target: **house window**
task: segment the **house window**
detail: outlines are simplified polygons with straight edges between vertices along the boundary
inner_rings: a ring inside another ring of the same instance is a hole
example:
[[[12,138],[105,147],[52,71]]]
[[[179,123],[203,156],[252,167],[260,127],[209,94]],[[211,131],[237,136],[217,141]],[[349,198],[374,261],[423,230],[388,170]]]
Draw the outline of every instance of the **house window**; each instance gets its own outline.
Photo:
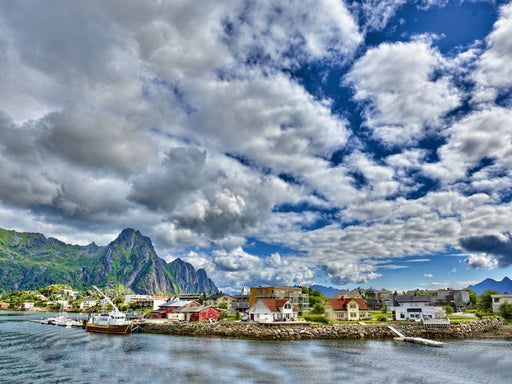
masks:
[[[494,303],[499,303],[500,299],[498,298],[494,298]]]
[[[284,308],[287,309],[291,309],[291,305],[289,304],[285,304]]]

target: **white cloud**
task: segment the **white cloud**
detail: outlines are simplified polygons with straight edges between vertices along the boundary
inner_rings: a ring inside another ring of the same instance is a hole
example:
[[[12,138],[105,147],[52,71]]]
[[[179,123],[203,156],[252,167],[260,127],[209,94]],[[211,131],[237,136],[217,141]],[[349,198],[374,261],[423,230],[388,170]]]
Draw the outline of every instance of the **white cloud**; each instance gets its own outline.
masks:
[[[487,48],[481,56],[478,62],[478,68],[474,75],[477,83],[477,89],[473,100],[477,102],[489,101],[493,101],[501,89],[512,87],[512,67],[509,65],[512,60],[512,42],[510,38],[512,34],[512,4],[505,4],[500,9],[500,16],[494,25],[493,30],[487,38]]]
[[[446,65],[442,56],[425,41],[419,40],[407,43],[384,43],[375,48],[370,49],[356,62],[351,70],[345,77],[345,81],[353,86],[355,91],[354,98],[360,102],[370,102],[370,106],[365,108],[366,123],[376,138],[390,145],[405,145],[413,143],[422,138],[430,127],[440,126],[442,116],[460,104],[460,96],[458,91],[450,82],[449,77],[443,76],[433,79],[434,71],[442,70]]]
[[[497,267],[498,265],[498,261],[493,257],[489,255],[481,254],[471,254],[463,261],[473,268],[479,269],[482,268],[493,269]]]

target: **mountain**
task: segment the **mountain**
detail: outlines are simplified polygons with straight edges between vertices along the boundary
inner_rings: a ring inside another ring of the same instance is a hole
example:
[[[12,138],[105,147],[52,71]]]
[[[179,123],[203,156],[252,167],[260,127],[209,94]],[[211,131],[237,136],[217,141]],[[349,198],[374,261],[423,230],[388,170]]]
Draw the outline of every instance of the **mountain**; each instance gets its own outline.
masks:
[[[488,290],[495,290],[502,294],[507,293],[512,293],[512,282],[507,276],[498,282],[492,279],[488,278],[477,284],[473,285],[470,285],[466,288],[473,290],[478,296],[482,294]]]
[[[341,290],[332,287],[328,287],[320,285],[312,285],[311,289],[312,288],[314,290],[320,290],[323,295],[329,298],[335,297],[333,296]]]
[[[106,246],[99,246],[94,243],[85,246],[69,245],[53,238],[48,238],[38,233],[21,233],[0,229],[0,292],[35,289],[52,284],[68,284],[79,290],[87,289],[94,285],[114,287],[123,285],[138,294],[173,294],[189,292],[214,292],[218,289],[203,269],[197,270],[190,264],[178,259],[168,263],[156,254],[151,240],[134,229],[124,229],[116,239]]]

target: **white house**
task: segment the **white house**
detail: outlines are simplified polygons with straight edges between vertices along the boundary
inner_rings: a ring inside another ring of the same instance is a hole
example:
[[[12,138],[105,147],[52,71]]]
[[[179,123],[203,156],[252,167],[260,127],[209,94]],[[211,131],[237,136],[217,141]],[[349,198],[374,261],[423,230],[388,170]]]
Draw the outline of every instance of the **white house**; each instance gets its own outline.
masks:
[[[492,311],[496,313],[500,312],[500,306],[505,303],[512,304],[512,294],[493,294],[491,295],[492,303]]]
[[[249,310],[249,314],[252,320],[259,322],[269,322],[278,321],[297,320],[297,309],[293,305],[290,300],[284,299],[259,299]]]
[[[429,319],[441,317],[445,317],[445,312],[431,305],[431,300],[429,295],[420,295],[418,296],[393,296],[393,305],[389,308],[392,312],[394,320],[414,320]]]

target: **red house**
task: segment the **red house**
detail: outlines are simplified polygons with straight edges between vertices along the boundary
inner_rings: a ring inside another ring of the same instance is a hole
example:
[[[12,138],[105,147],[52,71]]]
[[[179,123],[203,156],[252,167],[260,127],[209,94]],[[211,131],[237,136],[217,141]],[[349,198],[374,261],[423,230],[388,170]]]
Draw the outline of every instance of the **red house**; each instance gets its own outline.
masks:
[[[212,319],[217,321],[220,317],[221,311],[211,306],[207,307],[203,306],[187,306],[176,309],[173,313],[183,313],[185,321],[204,321]]]

